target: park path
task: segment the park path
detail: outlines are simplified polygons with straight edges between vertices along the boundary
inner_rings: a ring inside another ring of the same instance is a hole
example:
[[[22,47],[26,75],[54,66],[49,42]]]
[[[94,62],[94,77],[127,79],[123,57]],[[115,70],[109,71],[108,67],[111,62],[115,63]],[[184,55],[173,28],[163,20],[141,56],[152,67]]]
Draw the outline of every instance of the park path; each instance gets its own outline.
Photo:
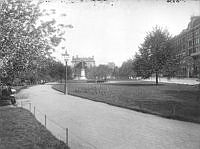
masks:
[[[200,125],[193,123],[167,119],[152,115],[112,106],[105,104],[67,95],[67,96],[59,92],[52,89],[50,85],[37,85],[21,91],[20,94],[27,97],[33,104],[50,118],[57,122],[60,126],[69,128],[69,146],[73,149],[122,149],[192,149],[200,149]],[[58,130],[50,126],[50,129],[55,136]],[[48,129],[48,122],[47,127]]]

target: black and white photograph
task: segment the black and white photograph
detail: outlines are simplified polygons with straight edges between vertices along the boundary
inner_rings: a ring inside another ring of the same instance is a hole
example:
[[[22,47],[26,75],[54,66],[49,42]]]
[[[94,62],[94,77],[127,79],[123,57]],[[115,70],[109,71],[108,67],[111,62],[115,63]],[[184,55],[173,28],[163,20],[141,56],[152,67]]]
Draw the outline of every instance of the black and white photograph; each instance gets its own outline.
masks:
[[[0,0],[0,149],[200,149],[200,0]]]

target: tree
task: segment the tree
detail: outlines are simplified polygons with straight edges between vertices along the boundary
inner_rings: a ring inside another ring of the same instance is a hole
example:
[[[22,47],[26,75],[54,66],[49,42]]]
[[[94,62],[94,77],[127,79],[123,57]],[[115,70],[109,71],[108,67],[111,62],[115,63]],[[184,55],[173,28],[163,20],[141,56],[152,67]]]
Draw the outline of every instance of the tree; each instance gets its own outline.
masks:
[[[1,6],[0,15],[0,59],[2,59],[4,64],[1,71],[5,71],[11,82],[23,72],[25,73],[27,72],[34,71],[35,66],[34,61],[37,61],[37,64],[42,59],[46,57],[50,57],[51,53],[54,49],[63,39],[63,31],[60,29],[67,26],[57,25],[55,20],[51,20],[44,22],[40,22],[40,18],[44,15],[39,8],[40,3],[35,4],[33,1],[15,0],[8,0],[3,2]]]
[[[119,77],[119,67],[115,66],[113,72],[112,71],[112,76],[116,79],[120,78]]]
[[[143,78],[147,78],[151,76],[153,74],[155,74],[156,78],[156,84],[158,84],[158,79],[159,73],[161,73],[168,68],[172,68],[172,62],[176,60],[175,53],[173,57],[173,47],[170,41],[171,37],[168,31],[156,26],[151,32],[147,33],[147,35],[143,44],[142,43],[140,48],[139,46],[139,52],[135,57],[134,64],[134,68],[138,75],[139,73]]]
[[[148,62],[148,57],[144,55],[142,56],[136,53],[135,56],[135,57],[133,61],[133,69],[135,73],[136,77],[141,77],[142,75],[142,78],[148,78],[150,77],[152,73],[151,66]]]
[[[87,72],[87,78],[90,79],[96,79],[97,75],[98,75],[97,72],[97,67],[93,66],[95,67],[88,68],[86,72]]]
[[[104,65],[102,64],[98,66],[96,70],[97,71],[97,75],[98,79],[107,79],[107,78],[110,74],[110,70],[107,65]]]
[[[134,77],[135,73],[134,75],[133,66],[133,61],[134,60],[130,59],[124,62],[123,63],[121,67],[119,69],[119,75],[122,79],[123,78],[129,79],[130,77]]]

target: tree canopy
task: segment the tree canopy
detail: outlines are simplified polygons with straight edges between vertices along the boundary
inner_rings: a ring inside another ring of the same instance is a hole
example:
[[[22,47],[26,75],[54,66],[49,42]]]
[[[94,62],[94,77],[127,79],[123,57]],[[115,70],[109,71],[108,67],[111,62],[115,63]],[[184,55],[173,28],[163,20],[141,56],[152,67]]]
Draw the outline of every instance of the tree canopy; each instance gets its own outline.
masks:
[[[40,2],[36,3],[36,5],[33,1],[15,0],[7,0],[1,4],[0,15],[0,59],[2,60],[3,64],[1,68],[1,73],[5,72],[10,81],[22,74],[33,72],[38,66],[43,67],[47,58],[51,57],[51,53],[54,49],[63,39],[64,32],[60,29],[67,27],[61,24],[56,24],[56,21],[54,19],[46,21],[40,21],[40,18],[45,14],[39,9]]]
[[[135,56],[134,65],[134,69],[137,75],[139,75],[144,78],[148,78],[153,74],[155,74],[156,78],[156,84],[158,84],[158,77],[159,73],[164,73],[168,72],[169,77],[170,76],[172,71],[170,68],[174,68],[172,67],[177,63],[173,63],[177,61],[176,56],[173,49],[173,45],[171,41],[171,37],[168,31],[157,26],[150,32],[148,32],[146,36],[144,41],[139,48],[139,52]]]
[[[124,62],[123,63],[121,67],[119,69],[119,74],[120,78],[129,79],[130,77],[134,77],[135,75],[133,68],[133,61],[134,60],[130,59]]]

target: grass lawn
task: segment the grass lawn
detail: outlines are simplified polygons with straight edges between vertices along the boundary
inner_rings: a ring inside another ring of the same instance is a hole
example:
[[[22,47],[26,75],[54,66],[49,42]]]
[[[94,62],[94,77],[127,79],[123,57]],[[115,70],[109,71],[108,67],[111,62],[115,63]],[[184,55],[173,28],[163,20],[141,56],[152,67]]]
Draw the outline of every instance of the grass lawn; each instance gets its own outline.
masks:
[[[42,125],[38,122],[30,112],[24,109],[15,107],[3,106],[4,107],[0,107],[0,149],[68,149],[68,147],[62,142],[57,139]]]
[[[68,91],[70,95],[78,96],[92,100],[97,101],[104,102],[109,104],[126,108],[143,112],[159,115],[164,117],[182,120],[195,122],[200,123],[200,90],[195,86],[180,84],[161,83],[156,86],[154,82],[138,81],[130,81],[132,82],[108,83],[104,83],[100,84],[94,83],[68,83]],[[58,90],[63,91],[64,86],[58,84],[53,86],[53,88]]]

